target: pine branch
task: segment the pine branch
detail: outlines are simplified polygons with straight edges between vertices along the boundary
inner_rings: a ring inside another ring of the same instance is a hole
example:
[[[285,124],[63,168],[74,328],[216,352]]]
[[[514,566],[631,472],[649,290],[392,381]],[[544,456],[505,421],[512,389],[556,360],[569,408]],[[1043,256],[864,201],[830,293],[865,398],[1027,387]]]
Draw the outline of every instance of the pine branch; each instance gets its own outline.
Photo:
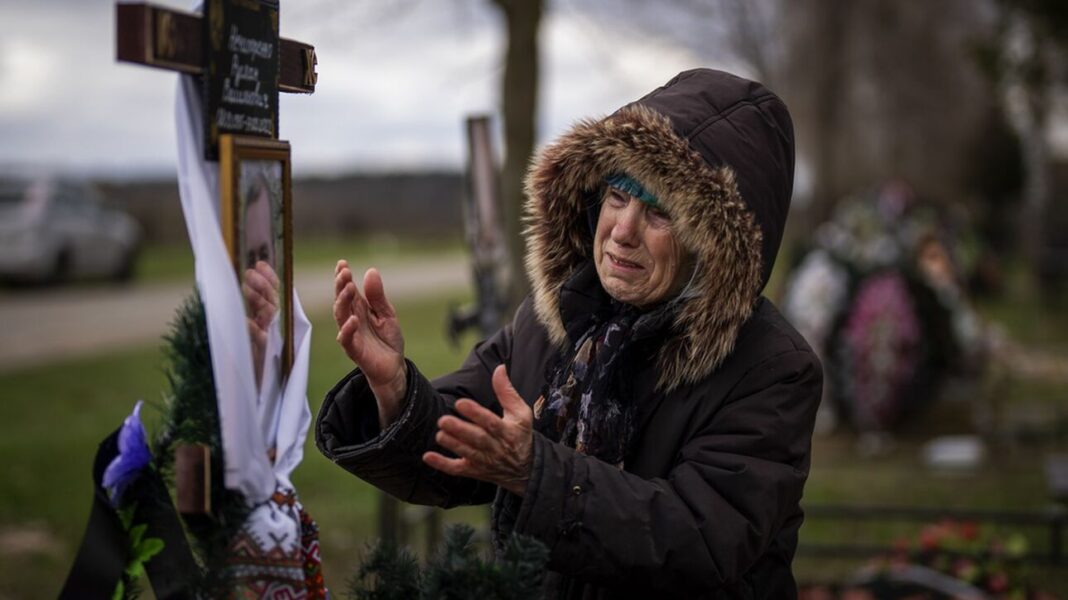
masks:
[[[205,597],[215,597],[229,589],[229,572],[226,562],[229,544],[247,518],[249,510],[242,494],[225,488],[225,464],[205,310],[198,293],[194,292],[179,307],[165,340],[164,353],[167,363],[165,371],[169,389],[162,425],[154,441],[153,452],[157,466],[167,479],[173,480],[174,447],[182,443],[205,444],[210,450],[211,490],[212,514],[207,518],[185,520],[192,547],[203,568],[201,580],[191,583],[191,587]]]
[[[421,574],[417,560],[408,550],[399,548],[390,542],[382,541],[371,548],[361,565],[357,575],[349,583],[349,597],[355,600],[412,600],[420,597]]]
[[[467,525],[459,524],[446,528],[443,548],[431,558],[422,570],[410,552],[397,550],[395,546],[380,541],[363,560],[357,575],[349,584],[349,596],[355,600],[392,600],[402,598],[433,600],[480,600],[486,598],[509,600],[534,600],[541,596],[544,571],[548,558],[548,548],[533,538],[518,536],[510,538],[499,561],[484,559],[477,551],[473,541],[475,530]]]

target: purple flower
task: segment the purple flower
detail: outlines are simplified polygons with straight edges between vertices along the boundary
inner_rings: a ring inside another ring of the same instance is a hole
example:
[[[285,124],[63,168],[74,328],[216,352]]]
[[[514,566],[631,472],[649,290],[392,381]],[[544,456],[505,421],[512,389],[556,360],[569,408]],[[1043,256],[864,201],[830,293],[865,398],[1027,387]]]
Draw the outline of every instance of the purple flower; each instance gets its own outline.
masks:
[[[103,485],[109,492],[112,504],[117,507],[125,488],[137,477],[140,472],[151,460],[151,455],[146,442],[146,434],[140,419],[140,411],[144,401],[138,400],[131,414],[125,419],[118,436],[118,453],[105,470],[103,478]]]

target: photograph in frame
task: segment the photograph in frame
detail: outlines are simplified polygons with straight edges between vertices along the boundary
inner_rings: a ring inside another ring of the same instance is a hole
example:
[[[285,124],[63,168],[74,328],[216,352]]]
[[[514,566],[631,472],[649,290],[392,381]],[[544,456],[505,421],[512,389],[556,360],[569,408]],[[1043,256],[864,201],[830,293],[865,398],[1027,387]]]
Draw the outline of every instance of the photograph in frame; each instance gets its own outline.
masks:
[[[276,396],[289,372],[293,357],[292,256],[290,149],[288,142],[236,135],[221,135],[220,140],[220,172],[221,218],[225,242],[239,282],[244,302],[257,389],[261,399]]]

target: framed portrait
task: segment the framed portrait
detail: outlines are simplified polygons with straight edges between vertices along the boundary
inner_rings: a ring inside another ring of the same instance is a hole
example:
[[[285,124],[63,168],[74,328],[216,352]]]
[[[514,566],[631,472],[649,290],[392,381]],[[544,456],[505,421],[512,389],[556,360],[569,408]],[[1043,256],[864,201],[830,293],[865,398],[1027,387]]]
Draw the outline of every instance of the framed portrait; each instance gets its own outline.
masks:
[[[292,226],[290,156],[290,144],[285,141],[246,136],[222,134],[219,140],[221,217],[224,238],[243,296],[258,391],[279,388],[290,370],[293,359],[292,254]]]

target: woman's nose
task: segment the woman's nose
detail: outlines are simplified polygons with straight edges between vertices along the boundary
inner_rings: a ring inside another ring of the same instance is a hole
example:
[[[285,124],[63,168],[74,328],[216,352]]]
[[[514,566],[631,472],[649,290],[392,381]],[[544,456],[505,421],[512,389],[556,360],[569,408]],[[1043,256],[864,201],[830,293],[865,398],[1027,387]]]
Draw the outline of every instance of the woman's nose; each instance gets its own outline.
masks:
[[[630,246],[637,245],[639,234],[644,213],[642,203],[636,199],[631,199],[623,210],[618,213],[616,223],[612,230],[612,238],[617,244]]]

